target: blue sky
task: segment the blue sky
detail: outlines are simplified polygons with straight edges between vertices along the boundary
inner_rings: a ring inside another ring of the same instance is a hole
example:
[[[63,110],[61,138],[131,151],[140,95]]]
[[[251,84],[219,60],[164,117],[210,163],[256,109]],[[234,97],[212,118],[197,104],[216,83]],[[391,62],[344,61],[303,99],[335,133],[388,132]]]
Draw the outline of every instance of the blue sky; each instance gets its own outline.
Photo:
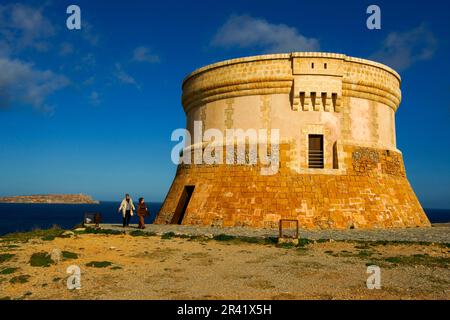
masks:
[[[242,1],[46,1],[1,1],[0,12],[0,195],[47,193],[88,193],[101,200],[119,199],[124,192],[146,196],[147,201],[162,201],[177,169],[170,161],[170,152],[175,143],[170,141],[172,130],[185,126],[185,117],[180,102],[182,78],[200,66],[225,59],[263,53],[311,50],[341,53],[380,61],[397,69],[402,77],[403,101],[397,113],[397,145],[403,152],[409,179],[424,207],[450,208],[450,77],[450,13],[450,5],[445,1]],[[66,7],[71,4],[79,4],[82,14],[82,30],[66,29]],[[381,7],[382,30],[367,30],[366,25],[366,7],[375,3]]]

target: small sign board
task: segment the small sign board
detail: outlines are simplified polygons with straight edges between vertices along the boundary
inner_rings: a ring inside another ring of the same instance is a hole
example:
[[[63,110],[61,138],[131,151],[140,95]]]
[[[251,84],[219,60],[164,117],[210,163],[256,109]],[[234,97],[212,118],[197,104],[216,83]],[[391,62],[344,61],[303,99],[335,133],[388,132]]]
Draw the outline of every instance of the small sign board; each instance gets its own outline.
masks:
[[[299,224],[298,220],[292,219],[280,219],[279,222],[279,239],[298,239],[299,235]]]

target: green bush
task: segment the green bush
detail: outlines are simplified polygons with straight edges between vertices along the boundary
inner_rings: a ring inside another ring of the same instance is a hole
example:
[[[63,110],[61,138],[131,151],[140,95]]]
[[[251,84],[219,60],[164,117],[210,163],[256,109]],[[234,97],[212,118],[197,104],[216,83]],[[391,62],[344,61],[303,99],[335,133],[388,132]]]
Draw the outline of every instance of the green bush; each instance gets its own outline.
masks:
[[[13,284],[19,283],[22,284],[28,282],[30,277],[29,275],[19,275],[21,276],[17,276],[10,279],[10,283]]]
[[[107,267],[112,265],[112,263],[108,261],[92,261],[88,263],[85,265],[89,267],[102,268]]]
[[[275,245],[279,248],[288,249],[294,248],[296,246],[292,243],[283,243]]]
[[[305,246],[313,242],[313,241],[310,240],[305,238],[300,238],[299,241],[298,246],[301,247]]]
[[[28,232],[20,232],[7,234],[1,237],[3,241],[18,242],[26,242],[31,239],[36,238],[40,238],[48,241],[52,240],[56,237],[60,236],[66,231],[56,226],[55,227],[45,230],[36,229],[32,231]]]
[[[137,237],[138,236],[147,236],[149,235],[145,232],[141,230],[135,230],[131,232],[128,234],[131,236]]]
[[[441,257],[431,256],[427,254],[415,254],[410,256],[398,256],[385,258],[384,260],[392,264],[400,264],[409,266],[420,265],[424,265],[430,267],[435,267],[450,268],[450,258],[445,257]]]
[[[86,230],[80,231],[73,231],[77,234],[97,234],[116,235],[120,235],[125,233],[123,231],[108,229],[100,229],[89,227],[88,227],[84,229]]]
[[[10,254],[6,253],[8,254],[0,254],[0,263],[2,263],[10,260],[14,255],[15,254]]]
[[[65,259],[76,259],[78,258],[78,254],[72,252],[66,251],[62,251],[62,257]]]
[[[168,233],[164,233],[161,237],[161,239],[170,239],[174,237],[175,235],[175,233],[173,232],[166,232]]]
[[[217,241],[228,241],[235,240],[236,238],[235,236],[223,234],[220,234],[213,237],[213,239]]]
[[[6,269],[2,269],[0,272],[0,274],[5,275],[11,274],[18,270],[18,268],[4,268]]]
[[[52,264],[54,263],[54,262],[49,254],[45,252],[37,252],[39,253],[35,253],[30,257],[30,261],[29,262],[31,266],[38,267],[48,267]]]

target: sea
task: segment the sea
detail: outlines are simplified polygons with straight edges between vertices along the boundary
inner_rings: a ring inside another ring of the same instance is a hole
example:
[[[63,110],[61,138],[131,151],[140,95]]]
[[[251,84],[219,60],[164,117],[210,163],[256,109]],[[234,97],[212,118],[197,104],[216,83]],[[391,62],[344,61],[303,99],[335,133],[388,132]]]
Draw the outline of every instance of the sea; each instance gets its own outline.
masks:
[[[100,204],[22,204],[0,203],[0,235],[15,232],[24,232],[39,229],[46,229],[56,225],[64,229],[70,229],[82,222],[85,213],[100,213],[102,216],[102,223],[114,223],[121,224],[122,220],[122,214],[117,212],[120,202],[100,202]],[[432,223],[446,223],[450,222],[450,209],[424,209],[428,217]],[[147,203],[150,212],[150,216],[146,218],[146,224],[152,223],[161,207],[162,203]],[[131,223],[137,223],[138,219],[135,214],[131,219]]]
[[[69,229],[83,222],[84,213],[100,213],[102,217],[102,223],[113,223],[122,224],[122,213],[117,212],[121,202],[101,202],[98,204],[38,204],[0,203],[0,235],[15,232],[24,232],[39,229],[46,229],[56,225],[64,229]],[[163,203],[152,203],[146,202],[147,206],[151,215],[145,218],[145,223],[148,224],[153,222]],[[138,223],[138,218],[135,214],[131,219],[130,224]]]

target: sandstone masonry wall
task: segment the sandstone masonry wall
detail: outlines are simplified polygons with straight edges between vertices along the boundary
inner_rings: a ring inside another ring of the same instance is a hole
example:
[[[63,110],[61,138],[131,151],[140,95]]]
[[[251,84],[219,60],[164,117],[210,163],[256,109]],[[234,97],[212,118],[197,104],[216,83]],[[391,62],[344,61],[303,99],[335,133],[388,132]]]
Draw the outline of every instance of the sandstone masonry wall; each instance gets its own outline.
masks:
[[[281,146],[280,170],[273,176],[260,175],[260,165],[197,165],[185,164],[178,167],[176,176],[155,223],[171,223],[185,196],[185,188],[190,185],[194,190],[181,223],[227,226],[277,227],[280,218],[298,219],[302,228],[376,228],[430,226],[429,222],[406,177],[401,152],[396,148],[395,125],[395,113],[401,101],[400,76],[393,69],[375,62],[334,53],[296,52],[294,53],[257,56],[228,60],[203,67],[188,75],[183,82],[182,103],[187,116],[186,125],[194,139],[194,121],[201,121],[204,129],[215,128],[224,133],[228,129],[266,129],[269,133],[275,129],[280,130]],[[309,164],[309,135],[320,135],[323,139],[323,168],[311,168]]]

